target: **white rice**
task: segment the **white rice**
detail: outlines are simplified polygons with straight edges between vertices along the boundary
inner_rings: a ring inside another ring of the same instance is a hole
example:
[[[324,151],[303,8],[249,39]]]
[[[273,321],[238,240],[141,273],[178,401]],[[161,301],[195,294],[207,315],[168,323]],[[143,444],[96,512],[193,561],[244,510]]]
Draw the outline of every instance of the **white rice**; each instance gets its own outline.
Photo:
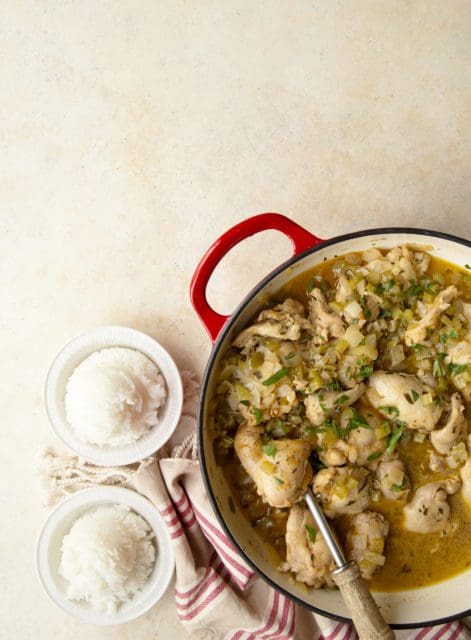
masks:
[[[147,522],[128,507],[120,504],[100,507],[78,519],[64,538],[62,544],[62,554],[59,572],[68,581],[67,598],[71,600],[88,602],[97,613],[114,614],[120,606],[134,597],[146,583],[151,573],[156,557],[155,547],[152,541],[153,533]]]
[[[156,365],[142,353],[129,348],[113,347],[93,353],[78,365],[68,380],[65,399],[66,417],[73,430],[81,441],[102,446],[125,446],[133,443],[158,424],[158,410],[164,403],[167,395],[164,380]]]

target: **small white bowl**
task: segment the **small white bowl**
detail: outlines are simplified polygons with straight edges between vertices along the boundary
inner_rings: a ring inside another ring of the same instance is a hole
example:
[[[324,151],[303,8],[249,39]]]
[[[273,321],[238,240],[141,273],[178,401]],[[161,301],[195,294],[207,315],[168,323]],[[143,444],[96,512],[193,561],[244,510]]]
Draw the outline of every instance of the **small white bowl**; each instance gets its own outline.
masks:
[[[127,489],[103,486],[80,491],[60,503],[48,517],[39,535],[36,557],[39,576],[46,593],[62,609],[82,622],[98,625],[117,625],[134,619],[148,611],[164,594],[172,579],[175,563],[170,535],[164,521],[154,505],[138,493]],[[145,519],[155,534],[156,558],[155,564],[148,581],[140,592],[129,602],[121,605],[116,613],[109,615],[97,613],[89,603],[69,600],[66,596],[67,582],[59,573],[62,540],[76,520],[90,510],[109,504],[117,504],[126,505]]]
[[[164,445],[174,432],[181,415],[183,400],[182,382],[177,368],[172,358],[160,344],[149,336],[131,328],[116,326],[104,326],[89,331],[75,338],[60,351],[51,366],[46,379],[45,396],[46,409],[53,428],[59,438],[79,456],[94,464],[104,466],[116,466],[134,463],[150,455]],[[65,400],[67,382],[75,369],[82,361],[93,353],[109,347],[126,347],[143,353],[158,367],[165,381],[167,392],[165,404],[158,410],[158,424],[132,444],[123,446],[101,446],[84,442],[77,437],[66,417]]]

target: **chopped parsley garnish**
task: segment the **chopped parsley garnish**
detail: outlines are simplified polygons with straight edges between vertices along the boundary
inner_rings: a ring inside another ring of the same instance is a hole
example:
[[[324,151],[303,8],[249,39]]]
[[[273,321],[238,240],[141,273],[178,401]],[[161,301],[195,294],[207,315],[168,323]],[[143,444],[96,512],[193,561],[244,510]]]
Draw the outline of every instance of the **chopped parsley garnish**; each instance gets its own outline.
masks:
[[[471,270],[471,265],[467,264],[464,265],[466,269]]]
[[[435,281],[430,281],[432,282],[427,283],[425,287],[425,291],[428,293],[435,293],[435,292],[440,286],[440,284],[439,283]]]
[[[278,485],[283,485],[284,483],[284,481],[278,477],[274,476],[274,479]]]
[[[361,428],[372,429],[371,425],[365,420],[361,414],[357,409],[352,407],[353,415],[349,420],[349,431],[357,428]]]
[[[403,488],[402,484],[393,484],[391,487],[392,490],[398,493],[402,491],[403,489]]]
[[[388,445],[386,451],[388,455],[392,455],[399,441],[403,434],[403,433],[407,426],[406,422],[400,421],[396,421],[396,427],[391,434],[389,438]]]
[[[346,395],[344,394],[340,396],[334,401],[334,405],[338,405],[342,404],[350,398]]]
[[[425,290],[425,286],[422,284],[417,283],[413,281],[412,280],[410,285],[406,291],[406,295],[409,297],[416,297],[422,294]]]
[[[259,423],[262,419],[263,415],[263,411],[255,407],[252,407],[252,413],[254,416],[256,420],[256,424],[260,424]]]
[[[267,456],[274,457],[276,453],[277,449],[275,445],[271,443],[268,444],[264,445],[263,444],[262,450],[263,448],[263,451]]]
[[[342,385],[337,381],[339,380],[333,380],[332,382],[326,385],[326,388],[329,390],[334,391],[338,391],[342,389]]]
[[[362,365],[359,370],[357,375],[355,376],[358,378],[363,378],[368,377],[372,375],[374,370],[372,365]]]
[[[414,403],[418,400],[420,396],[419,395],[413,388],[411,391],[411,394],[413,402]]]
[[[423,344],[417,343],[410,345],[410,348],[414,350],[415,351],[422,351],[427,349],[427,346]]]
[[[381,451],[379,451],[371,454],[367,457],[367,461],[373,461],[377,459],[381,456],[383,452]]]
[[[397,407],[393,406],[379,406],[378,409],[389,415],[399,415],[399,410]]]
[[[328,417],[323,424],[323,426],[327,429],[328,429],[332,430],[337,437],[340,438],[342,437],[342,434],[336,422],[330,417]]]
[[[268,386],[272,385],[276,383],[288,374],[288,370],[289,371],[287,367],[283,367],[278,371],[274,374],[262,382],[263,386]]]
[[[434,377],[443,377],[445,374],[444,369],[443,371],[442,363],[446,355],[445,353],[437,353],[435,358],[433,362],[432,373]]]
[[[308,534],[309,538],[312,543],[315,543],[317,532],[311,525],[305,525],[305,528]]]
[[[456,330],[454,329],[453,329],[447,334],[445,333],[440,335],[440,341],[443,345],[444,344],[446,343],[448,339],[452,338],[453,339],[458,337],[458,334]]]
[[[381,295],[383,292],[387,292],[391,290],[395,284],[395,281],[396,280],[392,279],[387,282],[383,284],[384,283],[379,283],[376,285],[374,290],[377,295]]]
[[[447,365],[446,370],[447,375],[457,375],[462,373],[467,370],[468,365],[466,364],[457,364],[451,363]]]
[[[305,427],[304,430],[305,432],[310,433],[317,433],[315,434],[322,433],[326,433],[327,431],[327,429],[326,428],[318,427]]]

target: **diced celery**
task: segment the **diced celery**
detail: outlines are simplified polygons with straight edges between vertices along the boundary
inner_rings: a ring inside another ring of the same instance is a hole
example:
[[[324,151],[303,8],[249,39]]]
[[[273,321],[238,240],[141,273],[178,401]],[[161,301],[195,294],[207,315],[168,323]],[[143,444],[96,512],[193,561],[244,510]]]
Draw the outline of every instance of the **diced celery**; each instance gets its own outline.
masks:
[[[366,278],[368,282],[373,284],[374,285],[378,284],[380,280],[380,275],[373,271],[369,271],[366,275]],[[372,291],[375,289],[373,288],[370,290],[368,286],[368,290]]]
[[[240,383],[235,381],[234,386],[236,393],[237,399],[240,401],[248,401],[250,402],[252,398],[250,391],[244,386]]]
[[[338,313],[340,313],[341,312],[343,308],[342,305],[335,301],[331,301],[329,304],[330,309],[335,312]]]
[[[260,368],[263,365],[264,361],[264,355],[261,351],[256,351],[250,354],[250,366],[254,369]]]
[[[379,537],[377,538],[371,538],[370,541],[370,547],[372,552],[380,554],[383,552],[384,546],[384,542],[383,538]]]
[[[339,338],[335,343],[335,348],[339,353],[343,353],[350,347],[350,343],[346,340],[343,338]]]
[[[426,393],[421,396],[421,398],[423,406],[428,406],[432,404],[433,404],[434,400],[432,394],[430,393]]]
[[[376,428],[375,430],[376,438],[381,439],[387,436],[390,432],[390,427],[388,423],[384,422],[383,422],[380,427]]]
[[[346,498],[348,494],[348,490],[346,486],[344,485],[337,485],[334,490],[334,494],[339,498],[342,499]]]
[[[263,460],[260,465],[260,469],[265,473],[270,475],[273,474],[276,469],[276,465],[272,462],[267,460]]]
[[[351,477],[349,477],[347,481],[345,486],[350,490],[355,488],[358,486],[359,482],[355,478]]]
[[[312,391],[314,391],[325,386],[325,383],[319,372],[313,369],[309,369],[309,385]]]
[[[377,359],[378,355],[377,350],[373,347],[366,345],[356,346],[352,351],[354,355],[359,357],[363,356],[367,358],[372,361]]]

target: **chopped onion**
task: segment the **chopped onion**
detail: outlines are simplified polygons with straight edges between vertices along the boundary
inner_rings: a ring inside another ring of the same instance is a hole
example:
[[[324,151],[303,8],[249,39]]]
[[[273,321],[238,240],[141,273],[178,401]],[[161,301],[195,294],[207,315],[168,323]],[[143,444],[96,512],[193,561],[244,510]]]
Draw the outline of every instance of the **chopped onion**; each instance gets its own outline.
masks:
[[[395,367],[396,366],[400,364],[405,358],[404,350],[402,345],[396,345],[396,346],[392,348],[390,352],[391,366]]]
[[[347,341],[351,347],[355,347],[359,345],[363,341],[365,337],[362,333],[357,326],[353,325],[348,327],[344,334],[343,339]]]
[[[362,308],[358,302],[354,301],[352,301],[345,306],[344,312],[349,315],[353,318],[359,318],[362,314]]]
[[[378,249],[372,248],[374,249],[370,249],[363,252],[362,257],[365,262],[370,262],[374,260],[379,259],[383,257],[381,253]]]

